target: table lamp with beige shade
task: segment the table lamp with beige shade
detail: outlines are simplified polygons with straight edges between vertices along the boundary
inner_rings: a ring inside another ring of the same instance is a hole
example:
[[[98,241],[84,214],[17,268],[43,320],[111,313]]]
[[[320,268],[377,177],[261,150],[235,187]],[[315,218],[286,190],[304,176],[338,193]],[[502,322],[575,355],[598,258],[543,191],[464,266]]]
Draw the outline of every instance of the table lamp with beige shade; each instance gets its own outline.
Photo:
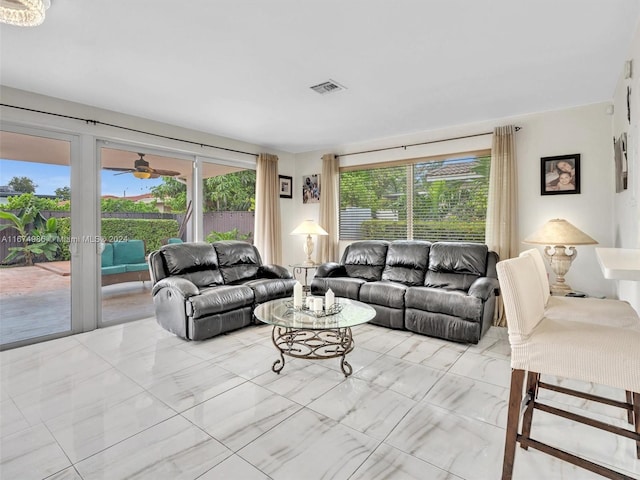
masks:
[[[304,253],[308,256],[303,264],[309,266],[315,265],[315,262],[311,258],[314,248],[314,244],[311,235],[329,235],[322,227],[312,220],[305,220],[292,231],[290,235],[307,235],[306,241],[303,247]]]
[[[564,219],[551,219],[537,231],[523,240],[523,243],[545,245],[544,254],[549,261],[552,270],[555,274],[555,283],[551,285],[551,293],[555,295],[565,295],[573,290],[566,282],[564,278],[577,254],[575,246],[582,245],[594,245],[598,243],[597,241]]]

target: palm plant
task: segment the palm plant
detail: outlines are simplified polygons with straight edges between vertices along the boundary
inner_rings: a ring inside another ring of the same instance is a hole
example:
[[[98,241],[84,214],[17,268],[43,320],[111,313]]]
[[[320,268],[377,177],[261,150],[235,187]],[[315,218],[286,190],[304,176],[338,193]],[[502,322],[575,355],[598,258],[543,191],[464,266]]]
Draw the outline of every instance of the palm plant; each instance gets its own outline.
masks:
[[[10,228],[14,228],[18,233],[17,238],[23,245],[9,248],[9,254],[3,259],[3,263],[8,263],[14,260],[24,258],[25,264],[29,266],[33,265],[34,256],[39,255],[44,255],[49,261],[53,260],[59,249],[57,219],[53,218],[45,219],[40,213],[36,206],[30,205],[21,210],[17,215],[6,211],[0,211],[0,219],[8,220],[12,223],[0,225],[0,231]],[[30,225],[34,228],[29,229]]]

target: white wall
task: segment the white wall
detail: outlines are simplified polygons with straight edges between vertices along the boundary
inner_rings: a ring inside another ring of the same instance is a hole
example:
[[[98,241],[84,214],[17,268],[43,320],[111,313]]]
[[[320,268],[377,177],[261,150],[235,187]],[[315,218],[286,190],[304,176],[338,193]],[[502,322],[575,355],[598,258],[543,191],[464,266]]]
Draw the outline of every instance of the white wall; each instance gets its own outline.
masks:
[[[612,140],[612,118],[606,112],[607,103],[603,103],[569,109],[501,119],[394,138],[382,139],[366,144],[338,146],[331,150],[295,155],[294,186],[294,200],[282,200],[292,205],[287,207],[288,214],[283,220],[284,261],[288,263],[300,262],[304,257],[302,250],[302,239],[286,235],[305,218],[319,219],[319,205],[303,205],[300,192],[302,175],[321,172],[321,155],[325,153],[341,154],[389,146],[393,146],[493,131],[494,126],[513,124],[523,128],[517,133],[516,142],[518,162],[518,233],[521,240],[551,219],[563,217],[598,241],[600,246],[614,246],[613,208],[614,196],[614,170]],[[540,157],[581,153],[581,194],[541,196],[540,191]],[[341,158],[341,166],[418,157],[486,148],[491,147],[491,135],[473,138]],[[568,283],[575,289],[599,296],[614,296],[615,290],[611,282],[604,279],[598,265],[593,246],[578,247],[578,256],[566,278]],[[531,247],[521,243],[521,250]]]
[[[632,78],[626,79],[622,67],[621,72],[614,96],[613,137],[618,138],[622,132],[627,132],[628,138],[627,148],[629,163],[628,189],[622,192],[614,194],[613,207],[613,220],[614,246],[621,248],[640,248],[640,209],[638,205],[638,197],[640,193],[640,65],[640,27],[636,32],[628,53],[627,58],[632,61]],[[640,303],[640,282],[621,281],[616,283],[618,296],[629,301],[637,307]],[[627,86],[631,87],[630,107],[631,113],[631,122],[627,117]]]

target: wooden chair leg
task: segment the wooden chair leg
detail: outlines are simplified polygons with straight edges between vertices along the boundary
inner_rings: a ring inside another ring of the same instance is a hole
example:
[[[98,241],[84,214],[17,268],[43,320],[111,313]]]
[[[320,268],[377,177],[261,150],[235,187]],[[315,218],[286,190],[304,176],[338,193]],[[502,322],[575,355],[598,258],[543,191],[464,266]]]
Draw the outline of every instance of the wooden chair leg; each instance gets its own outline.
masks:
[[[527,379],[525,395],[531,394],[532,398],[526,409],[523,417],[522,434],[522,438],[526,440],[530,438],[532,420],[535,398],[537,397],[538,385],[540,374],[535,372],[527,372]],[[528,450],[528,445],[525,441],[520,444],[521,448]]]
[[[633,398],[633,412],[634,416],[635,432],[640,435],[640,393],[635,392],[632,394]],[[640,459],[640,440],[636,440],[636,450],[637,458]]]
[[[629,410],[627,413],[628,417],[628,423],[633,425],[634,423],[634,417],[633,410]],[[633,405],[632,392],[630,391],[626,391],[626,402]]]
[[[508,414],[503,463],[502,480],[511,480],[512,478],[518,432],[519,421],[520,417],[520,406],[522,398],[522,389],[524,381],[525,371],[512,368]]]

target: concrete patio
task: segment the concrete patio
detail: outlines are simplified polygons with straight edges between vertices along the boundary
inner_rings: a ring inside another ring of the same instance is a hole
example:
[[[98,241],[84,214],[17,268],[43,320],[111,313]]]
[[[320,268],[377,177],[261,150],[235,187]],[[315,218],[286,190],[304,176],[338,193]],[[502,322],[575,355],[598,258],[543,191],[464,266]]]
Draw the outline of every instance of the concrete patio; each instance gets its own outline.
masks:
[[[71,278],[69,274],[69,262],[51,262],[47,264],[38,264],[32,266],[9,267],[0,269],[0,344],[4,345],[23,340],[68,331],[71,327]],[[131,282],[102,287],[102,322],[107,323],[135,320],[154,315],[151,293],[151,282]]]

